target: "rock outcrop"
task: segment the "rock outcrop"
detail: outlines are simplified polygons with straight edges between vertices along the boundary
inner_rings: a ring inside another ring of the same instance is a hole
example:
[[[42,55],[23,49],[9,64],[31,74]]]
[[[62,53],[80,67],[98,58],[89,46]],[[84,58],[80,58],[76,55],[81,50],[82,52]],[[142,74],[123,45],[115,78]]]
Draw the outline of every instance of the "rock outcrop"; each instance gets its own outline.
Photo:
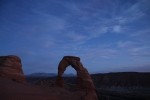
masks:
[[[64,84],[62,76],[67,67],[70,65],[76,70],[77,74],[77,84],[78,88],[84,91],[85,91],[85,97],[84,95],[83,100],[98,100],[95,90],[95,87],[91,78],[88,72],[83,66],[80,61],[80,58],[79,57],[69,56],[65,56],[60,62],[58,68],[58,75],[56,81],[56,85],[60,87],[63,87]]]
[[[11,79],[11,80],[21,83],[26,83],[26,81],[25,77],[23,73],[22,67],[21,60],[19,57],[12,55],[8,56],[0,56],[0,77],[3,78]]]

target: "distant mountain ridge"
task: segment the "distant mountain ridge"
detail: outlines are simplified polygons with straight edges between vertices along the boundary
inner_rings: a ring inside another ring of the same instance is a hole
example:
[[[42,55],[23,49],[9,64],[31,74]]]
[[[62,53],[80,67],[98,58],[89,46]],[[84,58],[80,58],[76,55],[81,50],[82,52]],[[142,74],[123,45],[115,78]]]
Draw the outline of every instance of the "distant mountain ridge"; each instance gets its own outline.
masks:
[[[57,73],[44,73],[38,72],[40,73],[33,73],[25,76],[30,77],[53,77],[57,76]],[[76,75],[71,73],[69,74],[64,74],[63,76],[67,77],[71,77]]]
[[[91,76],[94,82],[96,87],[98,88],[105,87],[150,87],[150,72],[113,72],[109,73],[103,73],[91,74]],[[46,78],[51,77],[54,81],[57,74],[55,73],[34,73],[26,76],[29,80],[31,77],[33,81],[34,78],[38,78],[38,79],[42,78]],[[73,83],[73,84],[75,83],[76,75],[72,74],[64,74],[63,77],[65,81],[69,83]]]

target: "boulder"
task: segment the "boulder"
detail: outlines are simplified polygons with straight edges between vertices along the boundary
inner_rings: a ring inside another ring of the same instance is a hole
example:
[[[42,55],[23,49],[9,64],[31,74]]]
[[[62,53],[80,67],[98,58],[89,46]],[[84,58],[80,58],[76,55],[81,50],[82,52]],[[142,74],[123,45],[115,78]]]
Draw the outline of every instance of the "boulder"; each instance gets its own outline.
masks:
[[[97,93],[96,95],[95,87],[91,78],[91,77],[86,69],[86,67],[85,69],[80,61],[80,58],[79,57],[69,56],[65,56],[60,62],[58,68],[58,73],[56,81],[56,85],[59,87],[64,87],[64,84],[62,76],[67,67],[70,65],[76,70],[77,74],[77,84],[78,88],[85,92],[85,97],[84,95],[83,100],[98,100]]]
[[[10,56],[0,56],[0,77],[3,78],[11,79],[11,80],[21,83],[26,83],[26,81],[25,77],[23,73],[22,67],[21,60],[19,57],[12,55],[8,55]]]

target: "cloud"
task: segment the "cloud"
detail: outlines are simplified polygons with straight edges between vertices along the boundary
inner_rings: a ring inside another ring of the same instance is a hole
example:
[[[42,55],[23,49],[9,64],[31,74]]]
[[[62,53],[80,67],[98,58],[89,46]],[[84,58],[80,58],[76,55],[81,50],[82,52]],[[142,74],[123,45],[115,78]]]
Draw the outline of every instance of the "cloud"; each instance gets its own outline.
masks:
[[[118,33],[121,32],[121,26],[119,25],[115,25],[117,26],[114,26],[112,30],[114,30],[112,31]]]
[[[123,17],[119,16],[114,19],[119,23],[117,24],[121,25],[127,23],[127,19],[122,16]]]
[[[85,2],[81,2],[81,3],[75,1],[73,2],[63,2],[59,1],[58,3],[70,10],[70,12],[66,14],[68,20],[67,20],[71,25],[73,31],[76,29],[74,28],[78,26],[81,24],[80,28],[81,26],[84,29],[78,30],[85,34],[77,38],[75,39],[84,39],[85,41],[99,37],[101,37],[103,34],[115,32],[113,33],[130,33],[131,27],[129,24],[135,22],[139,19],[144,17],[145,15],[143,9],[141,9],[143,3],[138,1],[135,1],[131,3],[129,2],[124,2],[124,4],[122,5],[118,5],[123,2],[122,1],[118,1],[112,2],[113,1],[106,2],[102,0],[103,1],[96,1],[98,0],[91,2],[87,1],[85,4]],[[76,16],[75,21],[76,19],[75,23],[71,23],[70,22],[71,19],[75,17],[72,16]],[[114,9],[108,9],[110,6],[110,8],[112,7]],[[98,4],[102,6],[103,7],[99,7]],[[109,5],[109,7],[106,7],[104,6]],[[78,32],[74,32],[80,34]],[[86,39],[85,38],[85,37],[87,38],[89,39]],[[102,12],[106,11],[105,12],[105,13]],[[110,13],[109,14],[109,15],[106,14]],[[77,21],[78,24],[76,24]],[[122,8],[120,9],[117,8]]]
[[[86,36],[82,35],[83,34],[76,33],[72,31],[73,32],[68,32],[66,35],[66,37],[70,40],[77,42],[80,41],[80,42],[86,40]]]
[[[109,28],[109,27],[101,25],[99,25],[95,23],[95,25],[87,26],[84,27],[84,31],[87,32],[88,40],[95,38],[101,37],[102,35],[107,33]]]
[[[133,35],[132,33],[131,36],[136,37],[141,37],[142,36],[143,38],[143,35],[146,39],[147,35],[149,38],[150,34],[150,29],[149,28],[146,28],[138,30],[134,32],[133,31]]]
[[[137,44],[136,42],[130,41],[119,41],[118,43],[118,47],[125,48],[131,48]]]
[[[150,57],[150,51],[149,53],[150,49],[150,48],[146,47],[134,47],[136,48],[132,48],[131,51],[130,49],[131,55],[136,56],[144,56],[142,57],[146,56],[144,57]]]
[[[100,46],[96,46],[98,47],[92,48],[82,49],[81,52],[81,57],[85,58],[89,60],[89,59],[96,60],[96,61],[101,58],[103,59],[107,59],[114,58],[116,55],[117,57],[117,49],[109,48],[104,48]]]
[[[130,64],[131,58],[139,59],[140,63],[144,63],[143,58],[149,55],[150,49],[150,44],[149,40],[150,36],[149,23],[149,5],[148,0],[136,0],[132,1],[128,0],[127,1],[117,0],[92,0],[94,1],[88,0],[79,1],[53,0],[51,1],[47,0],[44,1],[30,1],[32,2],[24,1],[12,2],[13,4],[9,3],[11,7],[9,9],[9,5],[5,6],[5,9],[0,11],[1,15],[1,20],[2,22],[0,26],[1,31],[0,38],[1,36],[0,42],[3,48],[1,47],[2,53],[15,53],[21,55],[25,60],[24,65],[27,66],[27,70],[31,70],[28,66],[37,66],[37,68],[44,68],[41,66],[49,66],[47,65],[55,66],[59,63],[58,60],[65,55],[74,55],[79,56],[88,64],[92,66],[102,65],[103,66],[114,66],[120,63],[120,65],[126,64]],[[90,70],[96,69],[99,67],[94,67]],[[38,66],[36,62],[41,62]],[[46,67],[47,69],[51,67]],[[108,65],[108,61],[110,62]]]
[[[36,21],[40,23],[37,25],[40,25],[36,27],[42,29],[39,31],[48,32],[54,32],[52,33],[56,32],[54,33],[59,32],[60,32],[66,29],[68,28],[66,27],[70,27],[69,26],[67,22],[64,18],[56,16],[46,13],[34,10],[34,12],[37,16],[37,17]],[[39,18],[40,16],[40,20],[38,20]]]
[[[142,3],[140,2],[138,2],[129,7],[124,11],[124,14],[127,14],[128,21],[133,21],[137,20],[145,15],[145,14],[141,9],[141,7]]]
[[[122,52],[128,55],[135,56],[149,56],[150,55],[149,50],[150,52],[150,47],[146,45],[143,45],[143,43],[135,41],[119,41],[118,43],[118,47],[122,49]]]
[[[44,41],[43,46],[47,48],[52,48],[54,45],[55,47],[55,43],[51,41]]]

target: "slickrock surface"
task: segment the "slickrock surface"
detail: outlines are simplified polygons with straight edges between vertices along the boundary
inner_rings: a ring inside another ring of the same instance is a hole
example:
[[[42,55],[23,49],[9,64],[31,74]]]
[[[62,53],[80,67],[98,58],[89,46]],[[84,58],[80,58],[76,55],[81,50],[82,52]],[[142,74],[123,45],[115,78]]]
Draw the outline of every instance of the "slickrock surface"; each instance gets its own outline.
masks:
[[[11,80],[3,78],[0,78],[0,100],[84,100],[81,98],[83,98],[85,94],[86,93],[82,91],[78,91],[72,92],[67,90],[63,88],[56,87],[52,87],[46,88],[34,85],[28,84],[29,83],[25,84],[24,84],[16,82],[15,82]]]
[[[22,83],[26,83],[26,81],[25,77],[23,73],[22,67],[21,60],[20,58],[16,56],[11,55],[9,56],[0,56],[0,77],[10,79],[14,81]]]

